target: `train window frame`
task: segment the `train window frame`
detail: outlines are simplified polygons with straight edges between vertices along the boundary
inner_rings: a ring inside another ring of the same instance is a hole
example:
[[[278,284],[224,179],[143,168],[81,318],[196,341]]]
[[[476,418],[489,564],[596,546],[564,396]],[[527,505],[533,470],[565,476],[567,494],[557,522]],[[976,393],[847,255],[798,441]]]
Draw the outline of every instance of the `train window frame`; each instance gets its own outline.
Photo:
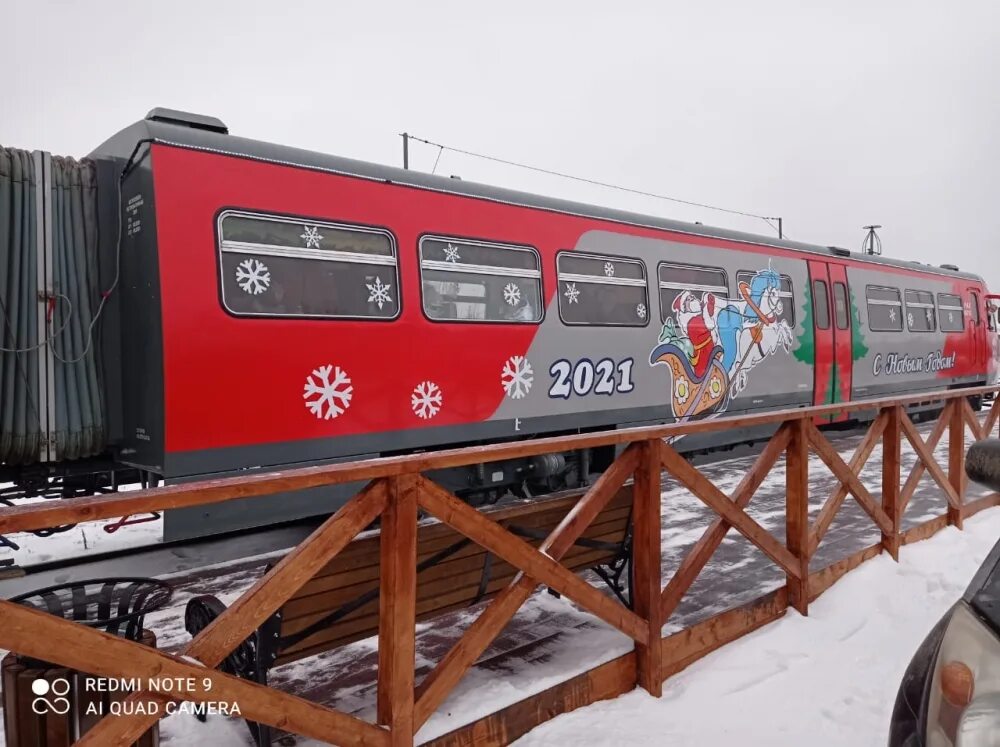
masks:
[[[467,237],[434,233],[426,233],[419,236],[417,243],[418,253],[418,267],[422,315],[431,323],[456,324],[539,325],[543,323],[546,314],[545,303],[544,276],[540,251],[534,246],[476,237]],[[429,270],[459,274],[507,278],[514,276],[538,281],[538,310],[535,319],[486,318],[482,319],[433,316],[428,310],[425,270]],[[468,264],[424,259],[424,246],[427,241],[441,242],[448,245],[455,244],[460,252],[462,246],[530,253],[534,259],[534,269],[530,270],[493,265]]]
[[[392,322],[399,318],[403,307],[399,266],[399,245],[395,234],[386,227],[360,224],[301,215],[264,212],[235,207],[225,207],[218,211],[214,220],[218,283],[220,304],[226,313],[236,318],[271,319],[306,319],[320,321]],[[391,315],[282,312],[270,311],[243,311],[232,308],[227,300],[226,291],[224,254],[244,255],[251,258],[263,256],[388,267],[392,268],[392,283],[387,287],[396,291],[395,313]],[[389,255],[383,255],[312,248],[307,240],[307,247],[294,247],[225,239],[224,220],[233,217],[303,227],[304,232],[329,230],[351,233],[383,236],[388,240]]]
[[[851,323],[851,316],[849,308],[849,295],[847,287],[845,283],[841,281],[833,281],[834,307],[834,320],[836,329],[842,331],[850,329]],[[838,300],[837,296],[838,290],[843,294],[843,320],[841,320],[840,308],[838,306]]]
[[[964,308],[960,294],[941,293],[937,293],[937,301],[940,331],[947,333],[957,333],[965,331],[965,319]],[[956,327],[950,320],[946,327],[942,313],[945,308],[951,311],[958,311],[959,315],[959,323]],[[954,304],[946,303],[942,303],[943,299],[954,299]]]
[[[784,291],[779,286],[779,296],[783,299],[790,299],[791,303],[787,305],[788,312],[779,317],[787,322],[790,328],[794,330],[796,325],[796,317],[794,299],[794,283],[792,279],[789,275],[779,273],[780,281],[788,281],[789,291]],[[741,281],[741,276],[748,275],[751,277],[757,274],[758,271],[748,270],[740,270],[735,274],[737,290]]]
[[[827,330],[831,328],[831,319],[829,301],[829,287],[827,281],[821,278],[815,278],[812,282],[812,300],[814,324],[817,330]],[[819,312],[820,307],[823,311],[822,317],[826,322],[821,324],[821,316]],[[822,298],[822,307],[817,304],[817,297]],[[822,285],[822,293],[817,293],[817,286]]]
[[[934,302],[934,294],[930,291],[919,289],[904,289],[904,294],[905,312],[908,331],[920,333],[933,333],[937,331],[937,308]],[[915,316],[911,316],[911,307],[925,310],[922,318],[927,319],[926,312],[927,308],[931,310],[931,315],[928,328],[914,327]],[[930,298],[930,302],[922,301],[918,300],[914,301],[910,301],[910,294],[923,294]]]
[[[728,273],[724,268],[713,266],[677,262],[661,261],[656,266],[657,297],[660,308],[660,316],[661,324],[665,323],[668,318],[674,318],[666,315],[672,311],[671,304],[664,303],[662,290],[699,290],[703,292],[721,292],[724,298],[729,299],[730,290]],[[722,274],[724,285],[690,284],[662,280],[662,272],[664,268],[688,269]]]
[[[904,328],[903,297],[899,289],[894,287],[878,285],[866,285],[866,304],[868,315],[867,321],[869,330],[873,332],[885,332],[889,333],[902,332]],[[898,326],[890,327],[877,327],[872,325],[871,307],[874,306],[891,306],[896,307],[899,311],[899,317]],[[871,298],[870,294],[872,290],[890,291],[896,295],[897,301],[895,302],[885,299]]]
[[[557,299],[556,304],[560,320],[565,326],[578,327],[646,328],[650,322],[650,301],[648,268],[643,260],[637,257],[607,254],[576,250],[561,250],[556,253],[556,289]],[[563,292],[562,283],[574,283],[587,283],[595,285],[611,285],[635,287],[643,287],[643,303],[645,310],[644,316],[637,315],[639,323],[594,322],[567,321],[564,313],[564,298],[567,305],[574,302]],[[616,277],[612,276],[586,275],[578,273],[566,273],[561,270],[562,263],[565,258],[578,259],[592,259],[597,261],[622,263],[638,265],[642,273],[642,279]]]

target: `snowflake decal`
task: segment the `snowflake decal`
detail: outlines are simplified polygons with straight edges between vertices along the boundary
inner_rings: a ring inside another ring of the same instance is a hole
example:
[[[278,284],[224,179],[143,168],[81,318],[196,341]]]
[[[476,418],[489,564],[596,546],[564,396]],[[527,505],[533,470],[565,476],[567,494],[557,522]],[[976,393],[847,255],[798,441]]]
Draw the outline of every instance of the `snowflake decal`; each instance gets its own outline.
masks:
[[[504,364],[501,375],[501,383],[507,395],[513,399],[521,399],[530,391],[533,380],[533,370],[530,364],[523,356],[516,355],[509,358]]]
[[[568,300],[568,304],[579,303],[578,298],[581,292],[576,287],[575,283],[567,283],[564,295]]]
[[[636,312],[637,316],[641,319],[645,319],[647,314],[647,309],[644,303],[639,303],[636,307]]]
[[[442,390],[432,381],[423,381],[415,387],[411,395],[411,404],[414,414],[423,419],[429,419],[433,417],[440,411],[442,404]]]
[[[925,312],[926,318],[928,325],[933,325],[934,320],[933,317],[933,311],[930,309],[926,309]]]
[[[890,308],[889,313],[889,319],[891,322],[895,322],[896,317],[896,313],[895,308]]]
[[[907,314],[907,318],[908,326],[912,327],[914,323],[914,316],[911,311]]]
[[[393,300],[389,294],[391,288],[391,284],[383,284],[380,278],[376,276],[374,283],[365,283],[370,293],[367,300],[369,304],[375,302],[381,312],[384,304],[391,304]]]
[[[605,262],[604,267],[604,274],[608,277],[613,277],[615,272],[614,266],[612,262]]]
[[[268,268],[263,262],[252,258],[241,261],[236,268],[236,280],[242,290],[251,295],[257,295],[266,291],[270,284],[270,274]]]
[[[317,226],[304,226],[304,233],[299,236],[306,242],[306,248],[320,248],[320,242],[324,237],[319,234]]]
[[[505,301],[511,306],[515,306],[520,302],[521,296],[521,292],[518,286],[513,283],[508,283],[505,287],[503,292]]]
[[[313,370],[306,380],[303,396],[307,408],[319,419],[333,419],[344,413],[350,405],[353,394],[353,387],[350,377],[339,366],[325,365]]]
[[[461,259],[458,248],[453,246],[450,243],[445,246],[445,260],[454,263],[458,262]]]

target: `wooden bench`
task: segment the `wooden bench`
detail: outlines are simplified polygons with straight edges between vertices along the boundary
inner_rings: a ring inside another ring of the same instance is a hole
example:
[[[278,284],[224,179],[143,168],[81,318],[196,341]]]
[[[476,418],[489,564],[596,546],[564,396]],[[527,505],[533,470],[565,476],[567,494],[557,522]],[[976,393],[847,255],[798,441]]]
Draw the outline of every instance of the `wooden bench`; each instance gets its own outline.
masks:
[[[377,530],[361,534],[298,591],[276,613],[224,661],[221,670],[266,685],[268,669],[376,635],[379,622],[379,536]],[[518,570],[441,522],[429,521],[418,526],[416,615],[419,622],[490,599],[511,582]],[[632,497],[630,484],[620,489],[561,562],[573,572],[594,568],[617,596],[627,603],[627,569],[630,550]],[[583,495],[583,491],[571,491],[540,500],[521,502],[512,506],[483,509],[485,514],[537,547]],[[185,614],[186,629],[193,637],[225,610],[225,605],[211,594],[190,599]],[[257,745],[270,744],[271,727],[247,722]]]

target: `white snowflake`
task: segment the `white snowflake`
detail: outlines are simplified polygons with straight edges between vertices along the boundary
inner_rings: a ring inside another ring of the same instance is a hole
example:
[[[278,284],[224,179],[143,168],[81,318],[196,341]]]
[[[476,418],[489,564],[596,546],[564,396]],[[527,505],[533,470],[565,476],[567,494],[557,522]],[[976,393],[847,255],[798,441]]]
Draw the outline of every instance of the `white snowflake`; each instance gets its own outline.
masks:
[[[325,365],[313,370],[306,380],[303,396],[307,408],[319,419],[333,419],[344,413],[350,405],[353,394],[353,387],[350,377],[339,366]],[[332,370],[334,378],[329,378]]]
[[[367,302],[370,303],[375,302],[378,306],[379,310],[382,310],[384,304],[392,304],[392,299],[388,292],[391,290],[391,284],[383,284],[380,278],[376,276],[374,283],[366,283],[366,286],[370,292]]]
[[[907,317],[908,327],[912,327],[914,323],[914,316],[912,312],[908,312]]]
[[[636,307],[636,312],[637,316],[641,319],[645,319],[647,314],[647,309],[644,303],[639,303]]]
[[[445,251],[445,260],[454,263],[458,262],[461,258],[457,247],[453,246],[450,243],[446,245]]]
[[[515,306],[520,302],[521,296],[521,292],[518,286],[513,283],[508,283],[505,287],[503,292],[505,301],[511,306]]]
[[[504,364],[501,375],[501,383],[507,395],[513,399],[521,399],[530,391],[533,380],[533,370],[530,364],[523,356],[516,355],[509,358]]]
[[[320,248],[320,242],[324,237],[319,234],[317,226],[304,226],[304,233],[299,236],[306,242],[306,248]]]
[[[434,382],[428,381],[424,381],[415,387],[411,396],[411,404],[414,414],[423,419],[428,419],[434,417],[441,409],[443,397],[441,389]]]
[[[891,322],[895,322],[896,316],[896,312],[894,308],[890,308],[889,313],[889,319]]]
[[[568,304],[579,303],[578,298],[581,292],[576,287],[575,283],[567,283],[564,295],[568,300]]]
[[[608,277],[614,276],[615,270],[614,266],[612,262],[605,262],[604,267],[604,274]]]
[[[270,274],[266,265],[259,260],[250,258],[239,263],[236,269],[236,279],[240,288],[250,295],[259,295],[268,289],[270,282]]]

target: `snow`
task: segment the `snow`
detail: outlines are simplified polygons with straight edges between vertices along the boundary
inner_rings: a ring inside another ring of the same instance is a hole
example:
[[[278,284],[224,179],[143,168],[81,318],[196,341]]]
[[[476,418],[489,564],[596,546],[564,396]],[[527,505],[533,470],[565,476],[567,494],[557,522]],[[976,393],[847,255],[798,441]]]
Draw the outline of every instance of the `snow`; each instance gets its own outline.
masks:
[[[117,520],[106,520],[82,523],[65,532],[58,533],[47,538],[39,538],[29,533],[12,533],[8,538],[18,545],[19,549],[15,551],[0,545],[0,560],[12,558],[16,565],[26,568],[40,564],[75,558],[80,558],[139,547],[161,544],[163,533],[163,516],[157,519],[137,524],[124,526],[113,532],[106,532],[104,527],[114,524]],[[33,498],[17,500],[18,505],[57,499]],[[139,490],[139,485],[122,485],[120,491]],[[151,518],[151,514],[144,514],[133,518]],[[0,484],[0,488],[9,487],[9,484]]]
[[[669,744],[673,747],[720,744],[761,745],[823,744],[830,747],[886,744],[891,712],[900,680],[915,650],[937,620],[954,604],[1000,535],[1000,511],[986,511],[967,521],[964,533],[950,527],[924,542],[904,547],[898,564],[883,554],[851,572],[811,605],[808,618],[790,610],[782,619],[723,648],[666,681],[662,698],[656,700],[640,690],[569,713],[540,726],[517,742],[518,747],[542,747],[548,745]]]

